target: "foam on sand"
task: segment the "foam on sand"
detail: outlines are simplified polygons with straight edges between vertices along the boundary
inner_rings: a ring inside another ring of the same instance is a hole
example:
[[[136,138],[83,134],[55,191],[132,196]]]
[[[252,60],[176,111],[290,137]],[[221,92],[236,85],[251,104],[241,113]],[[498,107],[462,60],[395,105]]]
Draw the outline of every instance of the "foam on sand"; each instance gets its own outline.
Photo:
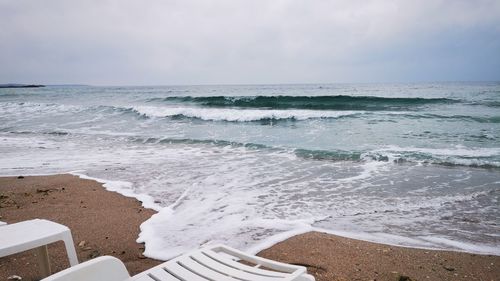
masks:
[[[102,183],[105,188],[109,191],[116,192],[124,196],[129,197],[135,198],[140,201],[145,208],[149,208],[159,212],[163,208],[154,202],[154,198],[149,195],[145,194],[136,193],[133,188],[133,184],[131,182],[114,180],[107,180],[99,178],[93,177],[88,176],[84,174],[84,171],[71,171],[67,173],[86,179],[93,180],[97,182]]]

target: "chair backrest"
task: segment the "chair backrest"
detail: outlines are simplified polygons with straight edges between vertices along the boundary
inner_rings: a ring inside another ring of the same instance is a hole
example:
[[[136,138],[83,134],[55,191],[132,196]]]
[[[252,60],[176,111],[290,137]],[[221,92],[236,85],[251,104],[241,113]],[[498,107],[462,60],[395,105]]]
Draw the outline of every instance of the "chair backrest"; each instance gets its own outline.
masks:
[[[41,280],[42,281],[100,281],[104,280],[109,281],[123,281],[131,277],[124,265],[119,259],[109,256],[102,256],[66,269]]]

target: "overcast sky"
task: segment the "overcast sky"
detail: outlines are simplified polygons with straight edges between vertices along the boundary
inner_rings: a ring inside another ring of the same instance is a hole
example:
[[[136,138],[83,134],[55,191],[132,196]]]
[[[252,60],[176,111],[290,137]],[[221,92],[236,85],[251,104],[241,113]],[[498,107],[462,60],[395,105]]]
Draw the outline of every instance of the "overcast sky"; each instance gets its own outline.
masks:
[[[500,0],[437,0],[365,1],[339,0],[335,1],[293,0],[183,0],[117,1],[93,0],[78,1],[58,0],[0,0],[0,84],[9,82],[54,84],[73,83],[104,85],[230,84],[342,82],[384,82],[500,80]]]

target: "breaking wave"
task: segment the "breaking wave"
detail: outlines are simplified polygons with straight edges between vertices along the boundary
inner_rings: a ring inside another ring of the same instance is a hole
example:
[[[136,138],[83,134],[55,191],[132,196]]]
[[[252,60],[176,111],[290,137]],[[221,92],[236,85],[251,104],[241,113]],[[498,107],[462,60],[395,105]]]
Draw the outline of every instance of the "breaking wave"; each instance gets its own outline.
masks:
[[[148,99],[149,102],[163,102],[179,104],[194,104],[199,106],[221,108],[229,107],[242,108],[290,109],[330,110],[360,110],[373,111],[396,110],[409,110],[428,105],[437,104],[447,104],[461,102],[458,100],[443,98],[391,98],[368,96],[355,96],[338,95],[334,96],[208,96],[210,97],[180,96]]]
[[[266,120],[278,120],[282,119],[303,120],[317,118],[335,118],[358,115],[363,113],[358,111],[325,111],[303,110],[277,110],[255,109],[244,109],[246,110],[227,108],[223,109],[207,108],[173,107],[138,106],[133,108],[138,114],[150,117],[163,117],[186,118],[194,118],[209,121],[220,121],[243,122]]]

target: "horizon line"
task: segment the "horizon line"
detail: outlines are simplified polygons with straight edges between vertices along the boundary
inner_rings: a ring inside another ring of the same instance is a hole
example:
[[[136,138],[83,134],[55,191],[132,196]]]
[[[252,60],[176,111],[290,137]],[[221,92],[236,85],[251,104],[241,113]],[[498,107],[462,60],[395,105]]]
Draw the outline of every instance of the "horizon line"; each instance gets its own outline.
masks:
[[[28,85],[57,86],[70,86],[93,87],[165,87],[188,86],[254,86],[277,85],[314,85],[357,84],[367,84],[365,85],[374,84],[421,84],[444,83],[500,83],[500,80],[436,80],[432,81],[428,81],[384,82],[291,82],[279,83],[281,82],[273,83],[214,83],[186,84],[183,83],[179,84],[110,84],[64,83],[17,83],[19,82],[0,83],[0,85]]]

